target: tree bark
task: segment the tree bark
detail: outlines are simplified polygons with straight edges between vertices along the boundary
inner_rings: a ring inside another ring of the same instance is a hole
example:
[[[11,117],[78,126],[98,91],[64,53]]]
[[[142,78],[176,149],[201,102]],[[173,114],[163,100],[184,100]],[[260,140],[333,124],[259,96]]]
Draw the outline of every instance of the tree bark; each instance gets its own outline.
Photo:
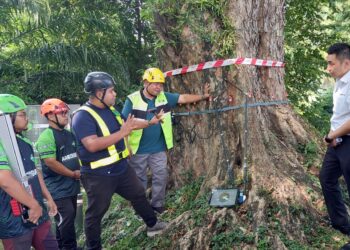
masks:
[[[305,208],[313,217],[318,218],[322,207],[322,198],[319,187],[303,164],[303,157],[297,149],[301,145],[305,145],[312,139],[312,134],[306,130],[307,126],[294,112],[290,105],[261,106],[248,109],[248,160],[249,190],[246,202],[235,211],[227,209],[210,212],[211,222],[206,228],[197,228],[188,232],[177,245],[184,249],[207,249],[212,236],[218,233],[211,225],[215,225],[220,218],[240,224],[247,220],[248,212],[253,212],[252,218],[243,227],[248,231],[258,234],[258,229],[270,224],[267,212],[276,203],[284,211],[283,230],[289,239],[294,239],[306,244],[307,240],[300,224],[301,219],[290,213],[290,207],[298,206],[302,212]],[[283,61],[284,57],[283,46],[283,37],[285,6],[285,0],[227,0],[223,5],[223,15],[219,15],[204,6],[194,13],[193,3],[174,4],[171,0],[160,6],[163,10],[167,8],[177,13],[172,15],[164,10],[162,15],[155,13],[155,25],[160,39],[165,42],[165,46],[160,49],[159,56],[164,71],[216,59],[218,53],[222,48],[223,41],[209,41],[203,38],[203,34],[223,33],[228,24],[234,29],[235,44],[231,54],[223,55],[227,58],[242,57],[268,59]],[[235,186],[242,188],[244,137],[244,116],[243,109],[220,113],[180,117],[175,119],[177,123],[174,127],[175,147],[169,152],[169,164],[171,176],[170,186],[178,187],[185,183],[181,174],[190,170],[195,177],[206,175],[200,194],[208,193],[211,188],[230,186],[227,173],[227,167],[231,162],[234,167]],[[278,68],[241,65],[220,68],[171,77],[167,81],[168,90],[181,93],[202,93],[205,81],[210,84],[214,101],[183,107],[179,110],[189,111],[218,108],[228,106],[244,104],[244,96],[237,87],[250,94],[249,103],[288,99],[284,83],[284,69]],[[269,246],[280,250],[285,247],[279,236],[270,234]],[[229,96],[233,97],[233,102],[229,101]],[[197,31],[199,26],[203,33]],[[225,157],[225,146],[228,153]],[[223,133],[224,140],[219,136]],[[240,249],[248,246],[243,244]],[[256,236],[255,243],[259,242]],[[276,212],[275,216],[281,216]]]

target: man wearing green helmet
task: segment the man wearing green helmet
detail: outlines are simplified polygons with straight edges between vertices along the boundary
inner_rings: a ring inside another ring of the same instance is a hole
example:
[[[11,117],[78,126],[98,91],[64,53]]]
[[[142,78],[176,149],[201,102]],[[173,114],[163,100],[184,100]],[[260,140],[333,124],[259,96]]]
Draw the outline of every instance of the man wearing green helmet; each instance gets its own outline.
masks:
[[[22,99],[16,96],[8,94],[0,94],[0,109],[2,113],[9,114],[12,122],[25,171],[27,176],[31,176],[28,180],[33,197],[30,196],[19,182],[15,178],[11,171],[11,167],[8,162],[7,157],[1,145],[0,150],[0,205],[1,209],[0,214],[0,237],[5,249],[28,249],[32,246],[36,249],[58,249],[57,241],[51,231],[51,225],[46,207],[44,203],[43,198],[47,199],[47,205],[49,209],[49,214],[53,216],[57,213],[57,208],[49,192],[46,187],[40,172],[36,169],[34,161],[34,152],[31,143],[27,138],[23,137],[21,133],[27,129],[28,121],[26,113],[26,106]],[[10,204],[17,201],[28,207],[29,218],[28,219],[30,223],[23,221],[21,215],[16,212]]]
[[[180,104],[194,103],[209,98],[209,85],[205,84],[205,90],[203,95],[189,94],[183,94],[164,92],[165,77],[162,71],[157,68],[149,68],[144,72],[143,79],[143,88],[133,93],[128,96],[123,109],[122,113],[126,118],[130,113],[137,118],[149,120],[149,126],[145,128],[131,131],[129,138],[129,142],[133,155],[128,163],[135,169],[137,175],[142,182],[145,189],[147,188],[147,170],[149,167],[152,171],[152,194],[151,205],[156,212],[161,213],[165,210],[165,192],[168,176],[166,150],[173,148],[173,141],[171,115],[171,109]],[[161,118],[163,122],[157,123],[151,122],[154,116]]]

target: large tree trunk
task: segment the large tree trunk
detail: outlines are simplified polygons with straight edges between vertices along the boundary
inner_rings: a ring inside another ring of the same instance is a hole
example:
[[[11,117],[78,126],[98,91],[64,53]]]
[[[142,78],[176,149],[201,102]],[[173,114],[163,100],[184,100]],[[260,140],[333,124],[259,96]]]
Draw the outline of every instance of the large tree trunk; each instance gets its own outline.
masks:
[[[210,213],[211,223],[205,228],[196,228],[184,234],[175,247],[201,249],[209,248],[210,239],[220,230],[214,226],[221,218],[240,226],[241,230],[255,233],[255,244],[259,241],[260,228],[271,228],[271,208],[274,216],[280,219],[282,230],[287,239],[294,240],[307,244],[307,239],[301,226],[305,211],[318,219],[322,199],[319,187],[303,164],[303,157],[296,149],[301,145],[306,145],[311,137],[304,124],[293,111],[290,105],[248,108],[248,128],[249,134],[247,151],[248,155],[249,179],[248,196],[246,202],[236,210],[219,210]],[[156,6],[164,13],[155,15],[156,26],[160,39],[166,43],[159,55],[164,71],[214,59],[241,57],[268,59],[283,61],[284,57],[283,46],[283,37],[285,0],[229,0],[227,1],[213,1],[212,5],[185,3],[181,4],[168,1],[161,6]],[[201,175],[206,176],[201,192],[207,192],[212,188],[227,185],[227,160],[234,164],[235,185],[242,186],[242,155],[244,147],[244,116],[243,109],[221,113],[181,117],[176,119],[181,124],[175,125],[174,131],[176,140],[175,147],[169,154],[169,166],[171,170],[171,185],[176,187],[183,184],[182,173],[191,170],[196,178]],[[236,87],[251,94],[250,103],[274,100],[287,100],[284,82],[284,68],[259,67],[243,65],[203,71],[169,78],[167,84],[170,91],[185,93],[202,93],[205,82],[210,82],[214,101],[181,108],[190,110],[209,109],[244,103],[244,96]],[[280,250],[285,247],[278,234],[267,233],[269,247]],[[231,51],[225,47],[225,39],[230,42],[234,36],[235,41]],[[225,35],[229,27],[235,35]],[[222,130],[224,134],[224,144],[219,136]],[[181,219],[173,224],[189,223]],[[229,96],[233,96],[233,102],[228,101]],[[229,153],[225,158],[225,146]],[[216,11],[219,4],[222,12]],[[299,212],[291,212],[291,207]],[[187,221],[189,215],[183,214]],[[247,246],[242,243],[240,247]]]

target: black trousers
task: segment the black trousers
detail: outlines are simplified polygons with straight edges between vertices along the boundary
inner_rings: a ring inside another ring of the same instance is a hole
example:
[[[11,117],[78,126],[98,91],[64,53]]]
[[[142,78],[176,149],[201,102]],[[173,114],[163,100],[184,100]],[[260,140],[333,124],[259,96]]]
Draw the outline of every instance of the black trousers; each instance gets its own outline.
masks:
[[[87,249],[92,250],[101,250],[101,220],[108,209],[113,195],[115,193],[130,201],[136,213],[140,215],[148,227],[151,227],[155,225],[157,221],[156,216],[145,195],[145,191],[134,170],[128,166],[126,171],[122,174],[117,176],[100,176],[82,173],[81,178],[82,184],[87,193],[88,205],[85,215],[85,226],[84,224]]]
[[[55,216],[56,226],[56,238],[60,249],[65,250],[75,250],[77,247],[75,227],[75,221],[77,206],[77,195],[61,199],[55,200],[57,207],[58,211],[61,215],[62,219],[61,224],[58,217],[59,216]]]
[[[350,234],[350,225],[348,215],[342,196],[339,184],[339,178],[343,175],[347,185],[348,194],[350,190],[350,136],[343,136],[341,144],[334,148],[329,146],[325,155],[321,171],[319,176],[321,185],[327,208],[330,219],[334,228],[339,230],[345,234]]]

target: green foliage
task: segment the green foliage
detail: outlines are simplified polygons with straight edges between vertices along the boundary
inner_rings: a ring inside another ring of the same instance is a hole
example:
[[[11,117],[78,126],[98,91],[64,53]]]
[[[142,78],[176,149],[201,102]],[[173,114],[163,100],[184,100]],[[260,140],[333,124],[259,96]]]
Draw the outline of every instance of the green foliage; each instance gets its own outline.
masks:
[[[350,18],[350,2],[348,1],[332,0],[333,1],[329,1],[331,9],[333,10],[334,14],[332,17],[332,22],[329,23],[329,30],[330,28],[333,32],[333,33],[337,34],[339,41],[347,41],[348,43],[349,38]]]
[[[321,136],[323,136],[329,133],[330,125],[330,119],[332,112],[332,105],[333,107],[332,98],[332,89],[330,88],[326,90],[322,90],[318,91],[318,95],[316,96],[315,100],[306,105],[303,111],[299,110],[299,113],[303,115],[304,118],[313,126],[314,126]]]
[[[299,204],[292,203],[288,204],[280,203],[271,196],[272,193],[261,187],[259,193],[261,198],[266,200],[264,224],[260,224],[256,229],[247,230],[246,223],[254,223],[255,219],[253,216],[257,211],[253,211],[253,206],[246,207],[246,215],[240,213],[240,218],[241,222],[234,223],[226,218],[220,218],[213,226],[217,233],[212,238],[210,244],[210,249],[239,249],[249,244],[258,249],[272,249],[272,245],[273,237],[277,235],[288,249],[337,249],[347,241],[347,237],[343,236],[338,232],[329,227],[322,225],[321,221]],[[170,221],[176,218],[185,212],[190,212],[190,219],[184,223],[184,230],[180,226],[170,230],[164,235],[152,238],[148,238],[145,232],[145,228],[141,219],[136,216],[134,211],[128,202],[118,196],[114,196],[109,210],[104,217],[102,224],[103,228],[102,233],[102,237],[103,245],[109,249],[167,249],[174,248],[174,242],[189,229],[197,227],[206,227],[212,222],[206,219],[207,215],[212,213],[213,208],[208,206],[208,197],[205,195],[198,197],[198,192],[202,184],[203,178],[195,179],[190,171],[184,175],[188,178],[185,185],[177,190],[171,190],[167,196],[167,202],[168,211],[160,216],[161,220]],[[297,240],[301,234],[306,235],[306,242],[302,242]],[[299,229],[301,225],[302,232],[290,230],[294,227]],[[338,242],[334,242],[334,237],[339,238]],[[135,232],[141,230],[141,233],[134,235]],[[289,225],[285,227],[286,218]],[[84,236],[82,236],[80,242],[84,241]],[[288,236],[293,236],[293,240]]]
[[[251,233],[244,233],[241,229],[237,228],[234,227],[232,230],[228,230],[215,235],[212,239],[210,245],[210,249],[215,250],[227,249],[231,249],[235,246],[239,246],[243,243],[250,244],[254,244],[254,235]]]
[[[271,192],[272,191],[268,190],[261,186],[259,186],[257,190],[257,196],[262,197],[260,198],[269,197],[271,193]]]
[[[149,238],[146,236],[145,227],[143,226],[143,222],[135,213],[127,201],[118,196],[114,196],[112,202],[108,211],[104,217],[102,223],[103,230],[101,236],[104,246],[108,246],[112,249],[169,249],[173,243],[170,237],[159,237]],[[177,190],[173,190],[168,193],[166,202],[168,211],[165,214],[161,215],[161,219],[169,221],[175,218],[186,211],[192,211],[191,216],[193,223],[192,227],[202,226],[203,224],[207,225],[209,222],[205,220],[205,216],[210,208],[208,204],[208,197],[205,195],[197,197],[204,178],[202,177],[195,179],[190,171],[184,174],[187,184]],[[142,227],[143,231],[134,237],[133,234]]]
[[[321,221],[317,219],[310,215],[308,211],[304,211],[302,207],[300,212],[304,215],[300,217],[301,219],[300,223],[303,227],[303,231],[306,236],[307,234],[308,247],[315,249],[335,249],[339,247],[347,242],[347,238],[342,235],[337,231],[336,231],[330,227],[321,226]],[[334,241],[334,237],[341,239],[338,243]],[[286,237],[281,236],[280,236],[282,240],[286,240]],[[285,242],[286,246],[289,241],[288,241]]]
[[[328,8],[328,1],[322,0],[314,1],[292,0],[288,0],[287,5],[285,33],[285,48],[286,74],[285,81],[290,100],[297,106],[303,109],[303,105],[308,102],[309,95],[317,91],[325,74],[323,70],[326,65],[324,57],[327,49],[337,38],[333,33],[331,36],[331,31],[328,26],[327,22],[332,14],[332,10]]]
[[[306,164],[308,166],[310,166],[318,155],[318,148],[317,144],[313,141],[311,141],[307,143],[304,150],[304,153],[307,159]]]
[[[206,211],[209,207],[208,201],[208,197],[206,195],[198,197],[198,193],[202,184],[204,177],[200,177],[195,181],[193,181],[194,177],[192,172],[187,172],[182,175],[185,175],[185,183],[189,183],[178,189],[168,193],[166,202],[170,208],[173,207],[177,207],[177,209],[172,212],[172,216],[178,216],[185,212],[190,210],[193,211],[197,211],[193,215],[196,219],[196,223],[197,225],[204,222],[203,217]]]
[[[288,249],[335,249],[346,243],[347,238],[330,227],[322,225],[321,221],[299,204],[289,203],[291,204],[283,204],[273,199],[271,195],[265,195],[266,207],[266,217],[264,221],[265,224],[258,227],[256,233],[258,238],[257,245],[257,249],[271,249],[271,243],[272,238],[277,234],[287,248]],[[306,242],[297,241],[299,235],[306,235]],[[286,221],[286,218],[293,218],[293,220],[287,220],[288,225],[285,225]],[[340,238],[338,242],[334,242],[334,237]],[[298,231],[293,232],[292,228],[298,228]],[[290,234],[292,234],[294,240],[290,239]]]
[[[302,243],[298,242],[297,241],[288,239],[286,235],[284,234],[279,235],[279,236],[284,244],[287,248],[287,249],[292,250],[303,250],[310,249],[310,248],[306,246]]]
[[[331,112],[332,102],[332,94],[330,89],[325,91],[320,89],[320,85],[327,75],[325,70],[326,66],[325,58],[328,47],[335,42],[346,41],[350,38],[348,34],[350,12],[348,7],[350,2],[335,0],[331,1],[321,0],[314,1],[292,0],[287,0],[286,5],[285,50],[286,71],[285,82],[290,99],[296,108],[297,112],[303,116],[308,122],[312,124],[321,135],[326,135],[329,131],[329,120]],[[316,100],[311,99],[316,96]]]
[[[157,24],[157,22],[152,14],[155,7],[160,10],[156,15],[156,16],[160,15],[167,20],[168,26],[165,28],[168,30],[166,39],[163,38],[156,41],[154,47],[156,48],[160,48],[164,46],[171,46],[178,50],[183,46],[189,46],[202,43],[204,50],[214,47],[215,55],[218,57],[232,56],[235,52],[235,31],[226,13],[228,2],[223,0],[198,0],[192,1],[188,0],[181,2],[175,1],[151,0],[146,3],[146,10],[144,16],[148,18],[153,23]],[[192,36],[185,40],[180,38],[184,29],[188,27],[191,30]],[[217,25],[217,28],[208,28]]]
[[[233,27],[225,12],[226,11],[228,2],[221,0],[198,0],[194,1],[189,1],[189,13],[194,13],[199,14],[200,17],[203,16],[203,12],[207,12],[210,13],[210,17],[209,20],[199,20],[209,24],[215,20],[219,23],[221,30],[215,31],[208,37],[208,30],[203,28],[203,23],[199,26],[193,25],[194,30],[197,34],[199,33],[202,40],[210,42],[212,44],[217,44],[218,48],[216,52],[216,56],[219,57],[231,56],[235,54],[235,32]],[[197,20],[194,20],[195,25]],[[210,18],[214,18],[212,21]]]
[[[267,227],[263,226],[259,226],[257,230],[258,240],[257,245],[257,249],[269,249],[271,248],[268,235],[269,234],[268,230],[269,231]]]
[[[118,93],[124,95],[129,92],[130,84],[138,85],[141,72],[147,64],[153,61],[152,52],[149,48],[152,38],[146,35],[149,30],[147,23],[139,22],[140,1],[123,1],[119,2],[107,1],[67,0],[63,1],[51,0],[37,0],[35,1],[20,1],[22,7],[18,9],[16,1],[3,1],[0,12],[0,29],[2,33],[0,40],[1,49],[0,54],[0,92],[6,92],[17,93],[30,103],[39,103],[48,97],[58,97],[70,103],[80,103],[86,99],[82,90],[84,76],[90,71],[106,71],[113,75],[118,84]],[[142,39],[147,37],[149,43],[142,43]]]
[[[312,166],[316,160],[320,157],[319,154],[319,148],[316,142],[312,141],[309,141],[308,143],[304,145],[300,144],[299,145],[298,151],[304,155],[304,166],[308,168]]]

